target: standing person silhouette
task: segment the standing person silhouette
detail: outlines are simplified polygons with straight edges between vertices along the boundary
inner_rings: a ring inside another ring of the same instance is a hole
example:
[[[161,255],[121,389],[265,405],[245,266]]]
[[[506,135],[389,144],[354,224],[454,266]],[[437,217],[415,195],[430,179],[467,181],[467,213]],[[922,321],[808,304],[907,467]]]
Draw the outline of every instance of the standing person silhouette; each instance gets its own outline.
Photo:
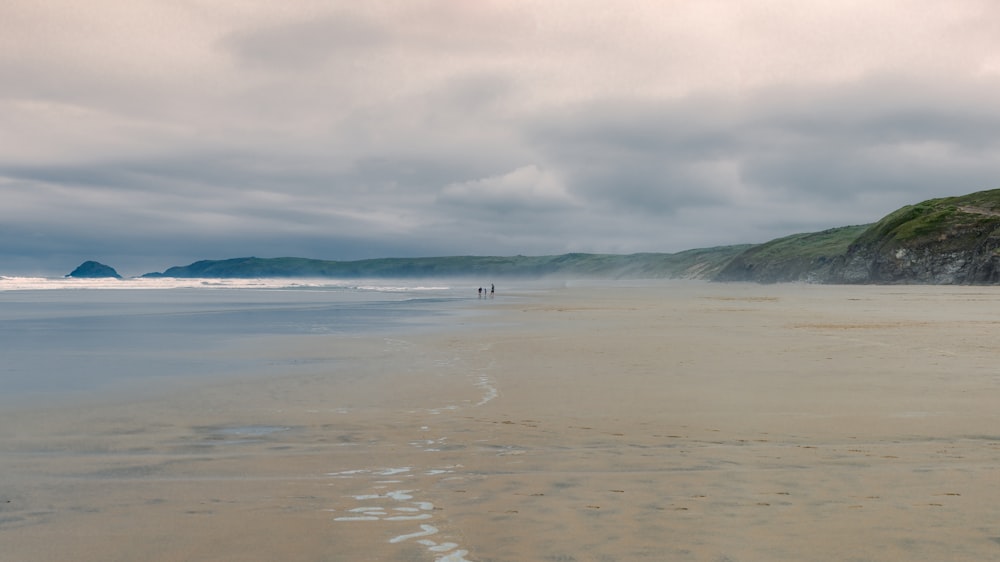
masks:
[[[492,297],[494,296],[495,288],[495,287],[492,283],[491,285],[490,292],[490,296]]]

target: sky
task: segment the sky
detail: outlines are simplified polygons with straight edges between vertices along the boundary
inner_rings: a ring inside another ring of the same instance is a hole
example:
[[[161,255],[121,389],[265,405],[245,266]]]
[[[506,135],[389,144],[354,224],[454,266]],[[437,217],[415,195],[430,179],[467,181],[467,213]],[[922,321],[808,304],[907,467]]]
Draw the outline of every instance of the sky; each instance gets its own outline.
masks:
[[[202,259],[293,256],[337,260],[417,256],[664,252],[771,240],[786,235],[875,221],[903,204],[1000,187],[1000,4],[992,0],[364,0],[3,0],[0,4],[0,275],[62,275],[91,258],[132,276]]]

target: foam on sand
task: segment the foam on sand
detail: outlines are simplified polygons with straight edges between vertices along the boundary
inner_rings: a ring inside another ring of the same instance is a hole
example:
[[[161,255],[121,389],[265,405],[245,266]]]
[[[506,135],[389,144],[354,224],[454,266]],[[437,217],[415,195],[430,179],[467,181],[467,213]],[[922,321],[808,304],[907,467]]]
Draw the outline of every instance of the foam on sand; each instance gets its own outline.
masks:
[[[410,521],[427,521],[433,519],[434,503],[414,497],[421,490],[408,488],[379,493],[349,495],[354,501],[369,502],[365,505],[347,508],[346,512],[357,515],[337,516],[333,520],[340,523],[361,522],[367,523],[381,521],[394,523]],[[435,560],[453,562],[470,562],[466,560],[467,550],[458,549],[458,544],[453,542],[438,542],[424,538],[439,533],[438,527],[430,524],[421,524],[418,531],[397,535],[388,540],[391,545],[419,538],[417,542],[434,554],[447,553]],[[349,478],[361,476],[373,477],[391,474],[404,474],[412,478],[412,467],[359,469],[328,473],[328,477]],[[424,477],[431,477],[454,473],[455,465],[442,468],[432,468],[422,471]],[[373,486],[381,486],[380,480],[371,482]],[[381,504],[375,505],[372,500],[382,500]]]

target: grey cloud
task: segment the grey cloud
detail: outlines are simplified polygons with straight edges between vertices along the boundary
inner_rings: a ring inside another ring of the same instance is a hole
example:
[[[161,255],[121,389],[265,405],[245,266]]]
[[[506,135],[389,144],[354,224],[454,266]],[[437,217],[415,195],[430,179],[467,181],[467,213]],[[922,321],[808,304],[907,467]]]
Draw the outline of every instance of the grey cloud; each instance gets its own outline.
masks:
[[[875,78],[829,90],[811,98],[798,91],[783,95],[772,91],[777,100],[760,100],[761,109],[745,129],[748,136],[762,130],[760,145],[745,144],[743,169],[745,181],[769,190],[780,190],[792,197],[846,198],[851,200],[873,193],[895,193],[898,202],[991,188],[1000,170],[1000,142],[994,133],[1000,125],[1000,110],[986,100],[999,91],[990,92],[965,83],[924,88],[910,80]],[[781,111],[782,100],[789,109]]]
[[[467,125],[472,122],[482,126],[500,127],[507,111],[505,107],[517,92],[513,77],[497,72],[475,71],[466,72],[450,77],[424,96],[424,102],[428,110],[430,124]]]
[[[881,192],[896,194],[888,204],[910,202],[921,197],[991,188],[1000,171],[996,134],[999,113],[982,92],[967,94],[965,83],[936,88],[934,92],[912,91],[914,85],[907,81],[875,78],[828,89],[772,88],[729,98],[682,99],[673,101],[596,103],[540,118],[540,124],[529,129],[531,141],[555,169],[566,171],[570,191],[611,211],[640,211],[666,217],[685,212],[701,212],[711,206],[741,206],[753,213],[749,199],[806,201],[855,205],[866,193]],[[858,221],[871,220],[891,207],[858,214]],[[762,223],[776,217],[760,216],[751,219]]]
[[[724,106],[712,113],[712,106],[693,114],[692,107],[706,105],[685,100],[677,104],[619,101],[612,103],[604,102],[538,119],[539,124],[530,128],[530,140],[557,168],[565,172],[569,190],[583,199],[602,205],[608,213],[622,211],[665,216],[672,214],[682,207],[722,203],[727,199],[727,178],[731,164],[727,161],[737,155],[740,140],[716,115],[729,109]]]
[[[821,138],[845,141],[850,140],[864,144],[909,142],[932,140],[952,144],[965,150],[997,145],[1000,140],[993,133],[1000,124],[1000,108],[993,101],[1000,93],[1000,83],[994,80],[977,80],[966,77],[942,75],[933,80],[890,74],[867,76],[857,81],[825,86],[773,86],[757,91],[747,104],[748,124],[761,131],[778,131],[804,139]]]
[[[675,157],[710,158],[729,153],[736,147],[732,133],[732,126],[739,121],[737,100],[707,95],[703,98],[694,96],[673,100],[654,100],[622,98],[594,100],[572,107],[535,116],[527,128],[533,141],[549,152],[556,154],[565,153],[572,157],[574,152],[580,154],[669,155]]]
[[[560,253],[566,251],[674,251],[707,245],[747,242],[875,219],[899,206],[926,198],[995,187],[1000,173],[1000,76],[984,61],[982,73],[932,71],[877,54],[847,82],[840,73],[803,71],[794,84],[774,82],[767,69],[747,68],[747,87],[726,77],[736,66],[702,67],[698,44],[663,35],[654,24],[638,43],[561,7],[535,11],[519,4],[426,0],[390,5],[347,4],[266,12],[195,3],[195,12],[208,14],[181,55],[158,64],[144,57],[170,50],[169,34],[142,46],[140,33],[64,39],[48,54],[40,37],[22,33],[31,58],[1,56],[0,181],[4,255],[73,256],[76,261],[106,254],[156,269],[201,258],[241,255],[302,255],[335,259],[459,253]],[[678,59],[673,75],[662,72],[660,51]],[[117,43],[145,48],[134,58],[116,48]],[[608,54],[649,48],[625,61]],[[785,63],[796,62],[794,53],[780,51]]]
[[[506,173],[447,185],[439,192],[437,199],[439,203],[452,208],[466,220],[479,220],[507,226],[537,221],[540,215],[571,211],[577,204],[566,190],[561,178],[550,172],[530,164]]]
[[[503,10],[499,11],[447,1],[432,1],[393,6],[383,9],[371,10],[366,6],[339,6],[332,10],[319,10],[311,14],[230,31],[218,43],[218,47],[244,64],[285,72],[312,69],[336,59],[346,60],[354,68],[377,66],[385,62],[385,57],[403,55],[411,61],[433,62],[442,55],[451,58],[511,50],[516,44],[516,36],[532,30],[531,19]]]
[[[13,257],[5,262],[5,272],[12,272],[13,265],[32,256],[50,272],[59,272],[86,259],[100,259],[128,274],[138,274],[204,258],[221,258],[248,255],[271,256],[293,255],[334,259],[353,259],[391,255],[426,255],[433,246],[444,247],[440,240],[393,230],[391,224],[372,225],[358,201],[345,202],[339,198],[298,197],[284,192],[259,193],[214,188],[208,193],[135,189],[128,190],[91,186],[34,183],[4,184],[3,189],[9,204],[0,213],[3,235],[0,239],[0,255]],[[381,214],[387,211],[373,204]]]
[[[241,61],[251,65],[259,65],[270,69],[296,71],[322,64],[335,56],[347,53],[355,57],[360,53],[388,46],[392,41],[392,36],[380,23],[355,13],[341,11],[334,14],[323,14],[307,19],[274,23],[261,27],[232,32],[220,41],[220,48],[233,54]]]

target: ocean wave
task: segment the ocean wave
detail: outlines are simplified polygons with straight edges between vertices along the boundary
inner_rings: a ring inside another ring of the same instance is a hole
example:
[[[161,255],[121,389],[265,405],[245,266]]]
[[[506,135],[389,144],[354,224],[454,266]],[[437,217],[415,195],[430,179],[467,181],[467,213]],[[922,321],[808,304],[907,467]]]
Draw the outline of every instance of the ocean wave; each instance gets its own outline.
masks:
[[[243,279],[215,278],[128,278],[124,279],[108,278],[94,279],[0,276],[0,291],[55,290],[78,290],[191,289],[195,288],[216,289],[259,289],[282,290],[343,290],[390,293],[449,291],[451,286],[394,280],[390,281],[370,281],[323,279],[289,279],[267,278]]]

